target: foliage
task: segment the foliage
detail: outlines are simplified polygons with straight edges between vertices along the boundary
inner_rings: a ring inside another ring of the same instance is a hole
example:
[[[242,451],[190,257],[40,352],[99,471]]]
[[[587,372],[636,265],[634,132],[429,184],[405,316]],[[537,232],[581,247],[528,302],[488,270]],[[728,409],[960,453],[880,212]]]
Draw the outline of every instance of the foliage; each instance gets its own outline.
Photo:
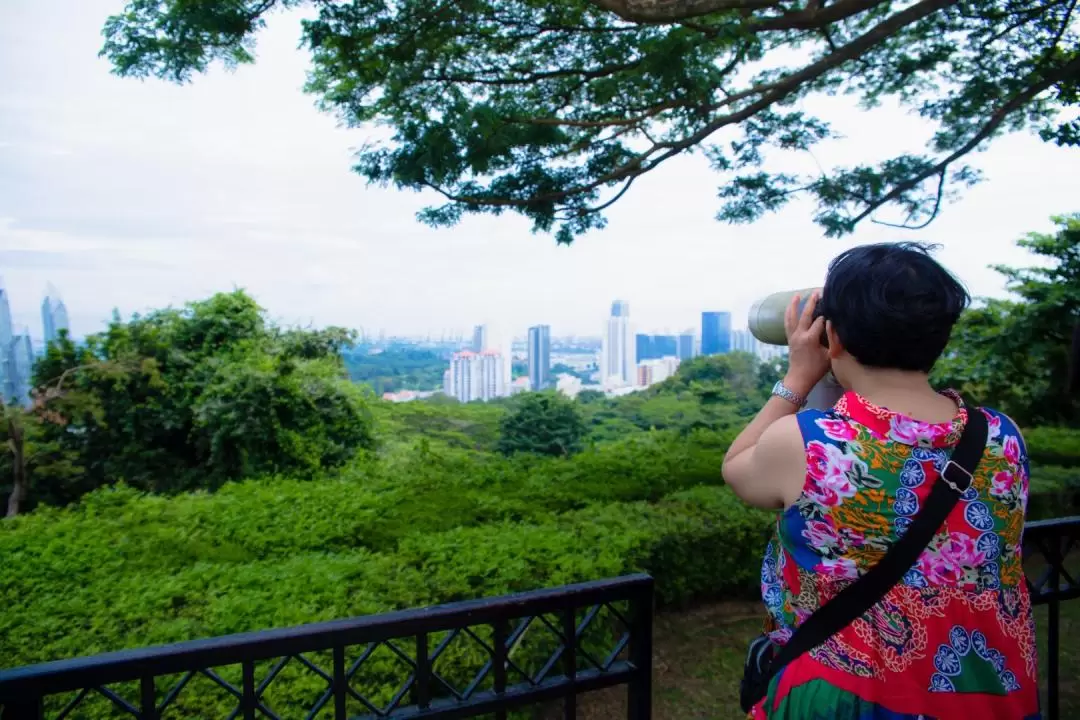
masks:
[[[501,421],[498,450],[505,455],[520,453],[530,453],[553,456],[569,456],[580,450],[586,430],[581,414],[573,401],[553,392],[533,392],[522,395]]]
[[[124,483],[94,490],[66,508],[40,507],[32,513],[0,523],[0,556],[6,560],[0,584],[0,666],[10,666],[106,651],[421,606],[639,571],[655,576],[661,606],[679,606],[714,597],[752,597],[757,591],[759,556],[741,550],[762,546],[772,515],[747,508],[722,485],[719,468],[730,439],[763,400],[778,368],[735,353],[686,362],[674,378],[645,391],[611,401],[597,396],[576,404],[552,394],[528,394],[505,404],[462,404],[442,399],[401,404],[371,402],[374,425],[381,434],[376,452],[358,454],[339,468],[270,474],[203,491],[164,496]],[[507,418],[558,415],[563,407],[585,416],[590,434],[577,454],[498,453]],[[1039,462],[1069,462],[1076,457],[1076,431],[1034,429],[1027,433],[1029,454]],[[264,697],[276,708],[295,708],[321,690],[317,676],[285,670]],[[178,697],[177,716],[217,717],[228,699],[197,683]],[[386,700],[403,669],[389,654],[373,656],[360,683]],[[444,677],[463,677],[481,661],[476,647],[453,645],[440,662]],[[1047,491],[1068,488],[1065,469],[1047,469]],[[258,369],[262,355],[244,352],[239,357]],[[83,715],[89,720],[110,717],[92,708]],[[314,653],[309,659],[329,668],[329,662]],[[103,408],[120,402],[103,394]],[[1043,482],[1041,469],[1032,480],[1035,489]],[[526,660],[540,651],[525,647]]]
[[[1080,468],[1080,429],[1072,428],[1040,427],[1026,430],[1024,435],[1029,456],[1032,462],[1039,465],[1055,465],[1070,468]]]
[[[103,52],[120,75],[186,81],[218,60],[228,65],[253,61],[253,38],[271,9],[311,5],[312,17],[304,22],[303,42],[314,58],[307,89],[349,126],[374,123],[392,127],[392,139],[362,148],[355,169],[374,183],[442,193],[447,204],[425,210],[420,219],[435,225],[453,224],[466,213],[520,211],[541,231],[556,230],[560,243],[605,224],[604,211],[628,191],[633,181],[679,155],[702,150],[722,174],[720,219],[748,223],[801,195],[816,201],[815,220],[831,235],[843,235],[883,206],[892,206],[907,228],[929,223],[952,190],[980,179],[963,158],[1005,132],[1031,128],[1058,145],[1080,144],[1080,123],[1067,112],[1080,102],[1080,49],[1070,0],[996,0],[975,6],[958,0],[924,0],[898,5],[882,0],[847,0],[822,7],[818,2],[764,3],[754,0],[472,0],[468,2],[284,0],[128,0],[125,11],[107,20]],[[766,160],[785,151],[806,152],[837,133],[805,108],[814,95],[848,93],[868,107],[890,100],[912,109],[937,128],[924,151],[805,175],[764,170]]]
[[[432,391],[442,387],[444,373],[448,362],[441,354],[421,349],[392,347],[377,353],[347,352],[342,356],[350,378],[354,381],[371,385],[377,395],[405,390]]]
[[[116,317],[105,332],[89,337],[82,347],[65,338],[51,346],[35,368],[36,401],[25,421],[27,428],[27,461],[32,501],[54,504],[69,503],[91,490],[120,480],[147,491],[168,492],[217,487],[227,480],[283,471],[303,477],[346,464],[358,450],[374,448],[372,424],[362,391],[344,379],[339,350],[351,336],[344,330],[286,330],[268,324],[260,307],[239,290],[177,309],[161,310],[123,322]]]
[[[939,383],[954,387],[983,403],[997,407],[1023,425],[1072,424],[1080,423],[1080,406],[1076,397],[1066,392],[1068,381],[1068,360],[1073,329],[1080,320],[1080,214],[1053,218],[1059,230],[1052,234],[1032,233],[1018,241],[1018,245],[1031,251],[1040,264],[1025,268],[995,267],[1006,279],[1010,290],[1018,297],[1016,301],[991,299],[966,312],[955,329],[946,355],[935,369],[935,378]]]
[[[699,357],[683,362],[674,376],[646,390],[613,400],[606,400],[601,397],[579,397],[592,430],[591,437],[596,440],[609,440],[640,430],[669,429],[684,433],[697,429],[721,431],[728,440],[749,421],[765,402],[773,385],[779,377],[778,366],[760,362],[752,355],[737,352],[719,355]]]

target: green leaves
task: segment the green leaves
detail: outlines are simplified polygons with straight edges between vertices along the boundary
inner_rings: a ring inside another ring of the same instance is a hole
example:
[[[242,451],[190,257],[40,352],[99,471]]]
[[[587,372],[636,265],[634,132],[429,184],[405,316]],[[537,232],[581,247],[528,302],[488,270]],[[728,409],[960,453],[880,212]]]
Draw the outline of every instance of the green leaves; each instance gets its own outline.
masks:
[[[1070,0],[992,0],[975,7],[957,0],[924,0],[899,6],[885,0],[784,5],[752,0],[679,0],[662,4],[615,0],[479,0],[455,1],[308,0],[316,15],[303,23],[305,42],[314,59],[306,89],[347,125],[382,124],[394,132],[389,141],[361,148],[354,169],[373,183],[441,194],[446,203],[420,212],[423,223],[452,225],[467,213],[519,212],[563,243],[605,225],[605,210],[628,193],[635,179],[681,154],[704,149],[720,174],[720,220],[749,223],[804,194],[816,201],[815,220],[830,236],[842,235],[883,209],[897,210],[892,224],[915,228],[930,222],[955,192],[979,178],[959,161],[1002,133],[1028,128],[1063,146],[1076,143],[1076,123],[1058,115],[1080,102],[1080,56]],[[106,21],[104,54],[121,75],[155,75],[182,82],[217,62],[250,62],[253,37],[271,8],[299,5],[299,0],[129,0],[126,11]],[[779,153],[806,152],[831,135],[827,124],[797,106],[815,93],[849,93],[870,107],[891,96],[936,126],[929,153],[852,168],[832,167],[808,176],[773,172],[769,164]]]
[[[70,503],[92,489],[122,480],[143,491],[164,492],[217,488],[227,481],[264,473],[289,472],[304,477],[345,464],[358,451],[374,447],[372,422],[362,390],[346,379],[339,351],[352,340],[352,333],[341,329],[286,330],[270,325],[253,299],[238,290],[177,309],[159,310],[127,322],[116,319],[105,332],[89,337],[82,348],[66,340],[52,346],[35,368],[35,382],[42,398],[34,413],[33,453],[29,460],[33,500],[53,504]]]
[[[966,312],[956,327],[945,355],[935,369],[935,378],[939,383],[953,386],[984,403],[998,407],[1023,425],[1068,423],[1074,424],[1079,420],[1077,399],[1067,394],[1070,343],[1073,329],[1080,320],[1080,215],[1053,218],[1059,230],[1052,234],[1032,233],[1018,241],[1018,245],[1031,251],[1040,261],[1038,265],[1026,268],[994,267],[1007,278],[1009,289],[1018,297],[1016,301],[988,300]]]
[[[501,421],[498,450],[506,456],[521,452],[560,457],[569,456],[580,450],[587,430],[582,417],[573,401],[553,392],[523,394]]]

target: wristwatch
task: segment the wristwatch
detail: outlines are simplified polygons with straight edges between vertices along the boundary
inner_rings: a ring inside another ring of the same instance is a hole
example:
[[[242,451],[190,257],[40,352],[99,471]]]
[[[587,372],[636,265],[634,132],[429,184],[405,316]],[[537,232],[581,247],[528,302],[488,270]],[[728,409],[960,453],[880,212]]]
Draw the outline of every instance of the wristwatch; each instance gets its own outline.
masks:
[[[782,382],[778,381],[774,386],[771,394],[781,398],[791,403],[801,410],[807,403],[807,398],[797,393],[785,386]]]

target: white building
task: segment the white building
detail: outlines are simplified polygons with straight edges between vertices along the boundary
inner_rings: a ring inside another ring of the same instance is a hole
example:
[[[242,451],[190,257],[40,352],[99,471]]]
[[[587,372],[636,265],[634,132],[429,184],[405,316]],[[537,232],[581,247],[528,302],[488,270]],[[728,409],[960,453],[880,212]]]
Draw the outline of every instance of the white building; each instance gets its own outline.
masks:
[[[449,370],[444,376],[444,394],[457,398],[460,402],[485,401],[508,395],[508,388],[505,382],[504,359],[501,353],[490,349],[479,353],[468,351],[456,353],[452,356]]]
[[[567,374],[559,374],[556,380],[555,387],[558,392],[572,399],[577,397],[583,387],[583,382],[578,377]]]
[[[774,360],[787,354],[788,350],[786,346],[772,345],[760,342],[748,329],[732,330],[731,337],[731,350],[745,352],[755,355],[762,361],[769,361]]]
[[[630,322],[628,302],[618,300],[613,303],[602,342],[601,363],[601,381],[606,386],[634,386],[636,379],[636,357],[635,339]]]
[[[647,387],[665,380],[675,374],[680,364],[679,358],[672,356],[667,356],[662,358],[646,360],[637,365],[636,384],[640,387]]]
[[[744,352],[757,355],[760,343],[752,334],[748,329],[740,329],[738,330],[733,330],[731,334],[731,350]]]

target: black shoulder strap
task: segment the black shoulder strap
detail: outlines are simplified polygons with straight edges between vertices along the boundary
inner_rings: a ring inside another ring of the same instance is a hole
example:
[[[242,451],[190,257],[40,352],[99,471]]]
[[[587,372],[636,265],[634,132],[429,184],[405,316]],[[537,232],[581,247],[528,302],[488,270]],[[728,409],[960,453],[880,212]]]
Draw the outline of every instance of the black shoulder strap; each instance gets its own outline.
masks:
[[[986,446],[988,429],[986,417],[979,408],[969,405],[966,425],[940,478],[935,483],[923,507],[906,531],[878,563],[814,613],[798,627],[789,642],[779,651],[770,667],[770,677],[804,653],[816,648],[870,609],[896,585],[917,561],[958,501],[961,494],[967,490]]]

